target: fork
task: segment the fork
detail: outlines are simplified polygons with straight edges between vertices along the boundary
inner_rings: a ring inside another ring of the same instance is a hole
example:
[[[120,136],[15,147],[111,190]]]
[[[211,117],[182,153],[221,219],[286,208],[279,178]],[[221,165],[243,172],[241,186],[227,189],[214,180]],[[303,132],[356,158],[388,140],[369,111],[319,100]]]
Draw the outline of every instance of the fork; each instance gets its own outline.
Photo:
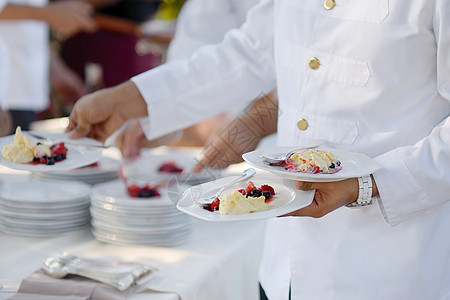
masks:
[[[251,168],[244,170],[242,174],[241,175],[225,185],[221,188],[212,196],[208,198],[197,199],[193,197],[192,201],[196,204],[201,207],[206,204],[211,204],[211,202],[220,197],[220,196],[224,191],[227,188],[238,182],[245,180],[251,177],[256,174],[256,173],[255,169]]]
[[[64,139],[63,141],[64,143],[79,146],[95,148],[99,148],[104,149],[109,148],[109,146],[101,145],[97,145],[86,143],[81,142],[74,140]],[[56,141],[46,137],[36,134],[35,133],[27,132],[28,135],[34,138],[44,142],[51,143],[55,143]]]
[[[271,165],[277,165],[282,164],[285,160],[287,158],[299,151],[307,149],[312,149],[317,148],[324,144],[326,142],[323,140],[314,140],[309,144],[305,146],[297,147],[290,150],[288,152],[277,157],[273,157],[266,155],[260,154],[259,157],[262,161],[264,163]]]

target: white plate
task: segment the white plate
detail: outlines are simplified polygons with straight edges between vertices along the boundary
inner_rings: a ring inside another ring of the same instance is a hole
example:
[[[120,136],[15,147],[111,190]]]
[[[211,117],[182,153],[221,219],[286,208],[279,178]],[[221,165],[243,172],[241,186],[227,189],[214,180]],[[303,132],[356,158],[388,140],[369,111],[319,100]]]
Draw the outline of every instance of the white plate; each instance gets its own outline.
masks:
[[[102,152],[100,148],[89,148],[78,146],[66,144],[67,152],[67,157],[64,161],[57,162],[53,165],[49,165],[37,164],[38,165],[30,164],[16,163],[4,160],[0,151],[0,164],[6,167],[13,169],[25,171],[36,171],[40,172],[68,170],[77,168],[89,165],[96,162],[101,159]],[[15,135],[11,135],[6,137],[0,138],[0,149],[9,144],[13,141]]]
[[[145,238],[138,236],[131,236],[133,237],[119,235],[113,232],[109,232],[101,230],[97,230],[93,227],[92,232],[94,236],[98,241],[111,244],[122,245],[141,245],[159,247],[170,247],[182,245],[190,240],[192,234],[184,234],[180,236],[163,235],[159,237]]]
[[[130,197],[127,192],[126,185],[119,180],[112,181],[95,185],[92,190],[92,199],[97,201],[97,203],[108,203],[127,208],[149,208],[154,207],[169,208],[174,206],[172,199],[178,200],[178,199],[181,194],[187,187],[186,185],[163,187],[157,189],[160,194],[160,196],[148,198],[138,198]]]
[[[92,178],[96,178],[109,177],[110,174],[114,174],[117,178],[117,173],[119,168],[120,160],[114,159],[107,157],[102,157],[98,162],[97,160],[98,166],[86,166],[79,168],[69,170],[48,172],[43,173],[43,176],[46,176],[48,178],[57,178],[64,177],[67,179],[82,179],[87,177]]]
[[[318,148],[324,150],[329,150],[336,155],[341,163],[342,169],[334,174],[315,174],[300,172],[287,171],[283,167],[273,166],[263,163],[259,156],[264,155],[275,157],[288,152],[292,147],[273,147],[265,149],[257,150],[243,154],[242,156],[245,161],[257,168],[271,172],[271,173],[288,179],[312,182],[326,182],[339,181],[347,179],[371,174],[380,169],[380,165],[375,161],[369,157],[361,153],[351,152],[325,147]]]
[[[124,166],[124,170],[127,176],[132,180],[142,180],[150,182],[165,180],[171,180],[175,178],[180,184],[190,184],[188,185],[203,183],[217,178],[220,171],[206,168],[198,173],[192,173],[191,170],[198,162],[197,158],[193,154],[173,149],[168,149],[163,153],[159,153],[156,151],[143,151],[140,157],[135,160],[126,162]],[[158,171],[162,163],[174,161],[177,166],[184,170],[180,173],[167,173]]]
[[[91,192],[91,187],[84,183],[72,181],[72,182],[67,181],[63,182],[57,181],[35,181],[19,182],[5,182],[1,183],[0,196],[3,200],[15,201],[20,203],[44,205],[51,204],[63,204],[83,201],[88,198]]]
[[[183,194],[177,205],[179,210],[187,214],[206,221],[214,221],[218,222],[231,221],[239,221],[265,219],[280,216],[302,208],[308,205],[312,202],[314,195],[314,191],[302,191],[295,189],[293,181],[288,180],[272,175],[256,175],[249,179],[257,186],[264,184],[268,184],[274,188],[276,195],[274,199],[271,203],[272,207],[267,210],[259,212],[242,214],[221,214],[218,212],[211,212],[200,207],[193,203],[193,199],[199,197],[209,197],[213,195],[224,185],[236,178],[235,176],[226,177],[189,188]],[[226,189],[222,195],[229,193],[234,190],[245,188],[248,181],[243,181],[232,186]]]

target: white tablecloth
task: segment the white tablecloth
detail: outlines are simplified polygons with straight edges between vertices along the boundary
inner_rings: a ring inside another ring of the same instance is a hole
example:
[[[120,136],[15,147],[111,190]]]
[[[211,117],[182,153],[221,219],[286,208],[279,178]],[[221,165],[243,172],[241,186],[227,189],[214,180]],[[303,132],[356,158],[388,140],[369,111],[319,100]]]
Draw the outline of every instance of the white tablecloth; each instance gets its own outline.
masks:
[[[48,238],[35,238],[23,237],[0,233],[0,300],[9,298],[13,294],[6,291],[18,287],[21,280],[40,268],[41,261],[49,256],[59,253],[64,252],[86,258],[97,258],[144,263],[157,267],[158,270],[147,284],[142,292],[134,294],[130,299],[165,300],[179,299],[186,300],[219,300],[223,299],[236,300],[246,300],[259,299],[257,274],[262,252],[263,233],[265,225],[264,221],[231,222],[223,223],[207,222],[193,219],[194,229],[192,238],[189,242],[181,246],[166,248],[162,247],[113,245],[100,242],[95,239],[89,229]],[[15,178],[22,178],[27,175],[12,173],[0,167],[0,180]]]

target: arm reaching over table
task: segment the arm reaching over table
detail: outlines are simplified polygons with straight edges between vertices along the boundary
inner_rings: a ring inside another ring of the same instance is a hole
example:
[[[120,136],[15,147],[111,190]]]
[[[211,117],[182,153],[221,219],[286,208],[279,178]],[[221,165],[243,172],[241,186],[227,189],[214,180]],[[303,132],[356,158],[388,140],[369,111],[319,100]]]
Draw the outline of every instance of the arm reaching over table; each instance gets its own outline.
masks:
[[[136,87],[130,80],[115,87],[104,89],[85,96],[79,99],[76,103],[70,115],[69,119],[70,123],[67,129],[71,138],[78,138],[88,136],[103,142],[113,133],[118,129],[128,120],[143,117],[147,115],[147,105]]]
[[[256,100],[238,117],[232,121],[219,133],[211,137],[202,151],[202,157],[192,171],[199,172],[205,167],[209,167],[217,169],[227,167],[231,164],[237,163],[242,161],[242,154],[254,150],[261,139],[277,131],[278,107],[278,100],[275,90],[271,93]]]

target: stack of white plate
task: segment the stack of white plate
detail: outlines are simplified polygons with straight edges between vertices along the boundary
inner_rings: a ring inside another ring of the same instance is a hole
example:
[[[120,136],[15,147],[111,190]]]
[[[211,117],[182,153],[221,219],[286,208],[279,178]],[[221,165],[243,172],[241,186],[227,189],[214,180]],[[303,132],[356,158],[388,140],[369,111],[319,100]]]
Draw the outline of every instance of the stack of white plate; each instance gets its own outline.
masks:
[[[162,196],[147,198],[139,198],[129,197],[126,189],[126,185],[122,182],[118,180],[100,184],[94,186],[91,197],[91,217],[92,231],[97,240],[108,243],[117,244],[134,244],[156,246],[174,246],[187,242],[191,236],[192,228],[191,217],[182,213],[178,210],[173,202],[178,200],[185,188],[181,187],[168,187],[157,189]]]
[[[109,157],[102,157],[97,163],[89,166],[74,169],[66,171],[33,172],[32,174],[33,178],[42,179],[62,180],[75,181],[81,181],[92,185],[117,179],[120,161]]]
[[[64,184],[60,181],[36,180],[31,181],[18,181],[4,182],[0,183],[0,230],[6,233],[34,237],[45,237],[82,229],[88,226],[90,221],[90,215],[89,211],[91,187],[85,183],[65,181]]]
[[[198,160],[193,152],[182,149],[168,148],[160,148],[141,151],[141,155],[137,159],[130,161],[126,161],[124,164],[124,171],[126,176],[132,180],[142,180],[151,181],[164,179],[170,182],[175,182],[190,185],[195,185],[210,181],[221,177],[221,170],[210,169],[206,168],[200,172],[194,173],[192,171],[193,167],[198,163]],[[180,173],[170,173],[158,171],[163,164],[172,162],[183,171]]]

